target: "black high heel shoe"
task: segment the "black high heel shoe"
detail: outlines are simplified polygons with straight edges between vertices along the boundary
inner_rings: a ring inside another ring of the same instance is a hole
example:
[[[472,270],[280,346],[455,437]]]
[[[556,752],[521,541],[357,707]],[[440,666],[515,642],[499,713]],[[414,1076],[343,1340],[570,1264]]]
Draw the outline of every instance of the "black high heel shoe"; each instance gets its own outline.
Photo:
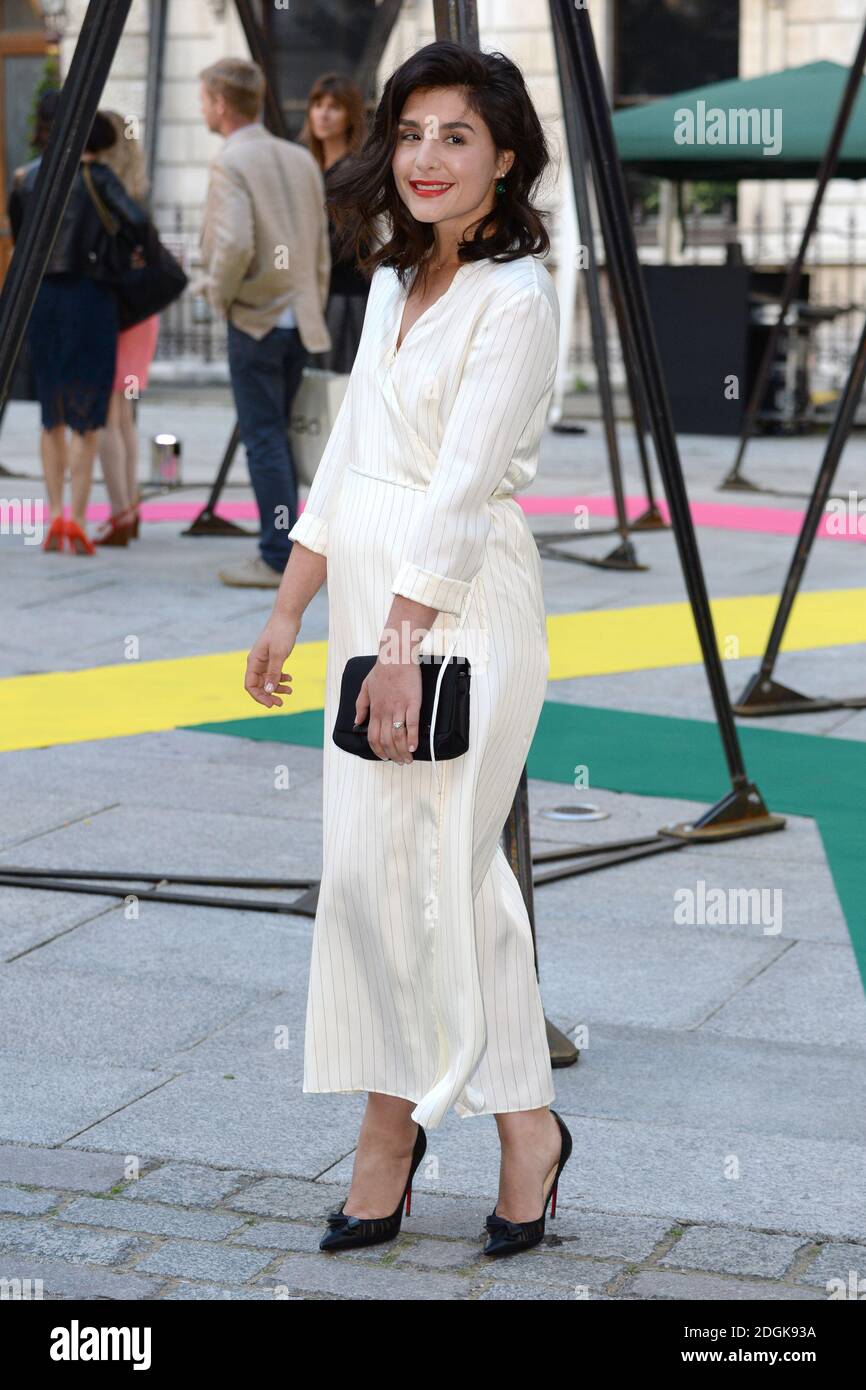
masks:
[[[406,1216],[410,1214],[412,1180],[426,1150],[426,1133],[419,1124],[414,1146],[409,1174],[406,1185],[395,1210],[391,1215],[379,1218],[366,1218],[343,1214],[345,1200],[327,1216],[328,1229],[319,1243],[319,1250],[327,1251],[364,1246],[380,1243],[393,1239],[400,1232],[404,1200]]]
[[[559,1127],[561,1136],[561,1150],[554,1180],[545,1200],[544,1207],[541,1217],[527,1222],[511,1222],[498,1215],[495,1209],[486,1219],[485,1225],[490,1237],[482,1253],[489,1256],[509,1255],[529,1248],[540,1243],[545,1233],[545,1221],[548,1203],[552,1200],[551,1218],[555,1217],[558,1183],[562,1170],[572,1151],[572,1136],[557,1112],[551,1109]]]

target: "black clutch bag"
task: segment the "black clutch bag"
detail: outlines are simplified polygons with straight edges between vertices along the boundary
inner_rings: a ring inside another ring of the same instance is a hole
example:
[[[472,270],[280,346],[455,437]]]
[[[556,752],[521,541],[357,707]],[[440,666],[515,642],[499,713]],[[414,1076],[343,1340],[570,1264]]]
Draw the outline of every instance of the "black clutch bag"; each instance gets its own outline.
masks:
[[[451,657],[445,667],[439,692],[434,751],[436,761],[456,758],[467,751],[469,744],[469,701],[471,670],[469,661],[464,657]],[[367,738],[369,715],[362,725],[355,726],[356,706],[362,683],[377,661],[378,655],[359,655],[348,660],[342,676],[339,705],[332,736],[335,744],[345,751],[367,759],[382,761],[370,746]],[[432,762],[430,742],[431,725],[437,681],[443,666],[443,658],[430,656],[419,659],[422,681],[422,698],[419,719],[419,742],[411,758]]]

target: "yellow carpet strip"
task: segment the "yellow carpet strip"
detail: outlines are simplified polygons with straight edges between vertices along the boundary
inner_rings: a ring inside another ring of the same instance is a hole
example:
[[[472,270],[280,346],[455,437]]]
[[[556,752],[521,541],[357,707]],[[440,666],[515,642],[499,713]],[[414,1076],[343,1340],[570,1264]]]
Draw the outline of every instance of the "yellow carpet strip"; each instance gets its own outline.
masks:
[[[230,652],[146,662],[132,660],[108,666],[0,679],[0,751],[117,737],[200,723],[270,715],[242,689],[247,651]],[[690,665],[701,661],[691,610],[686,602],[661,604],[551,615],[547,618],[552,680]],[[866,643],[866,588],[802,593],[797,600],[782,650],[793,651]],[[714,600],[712,610],[722,660],[762,656],[777,603],[775,595],[757,595]],[[293,694],[285,698],[281,713],[296,713],[324,707],[326,641],[300,642],[285,665],[293,678]]]

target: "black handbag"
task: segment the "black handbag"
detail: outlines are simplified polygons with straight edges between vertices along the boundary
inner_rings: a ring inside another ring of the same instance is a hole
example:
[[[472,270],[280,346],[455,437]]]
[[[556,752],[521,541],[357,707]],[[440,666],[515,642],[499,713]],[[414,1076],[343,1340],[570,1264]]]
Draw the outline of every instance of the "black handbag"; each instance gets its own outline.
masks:
[[[134,227],[114,215],[97,192],[90,171],[85,163],[82,167],[83,177],[105,233],[101,259],[104,269],[102,278],[110,285],[118,301],[118,324],[120,329],[128,328],[159,312],[181,295],[189,281],[181,265],[161,241],[154,225],[149,218],[142,228]],[[137,247],[145,264],[136,267],[132,260]]]
[[[452,656],[445,667],[440,688],[434,749],[436,761],[452,759],[464,754],[469,746],[469,731],[471,666],[467,658]],[[332,736],[335,744],[345,751],[367,759],[383,761],[370,746],[367,737],[370,716],[360,725],[355,725],[356,706],[362,683],[378,660],[378,655],[360,655],[348,659],[342,677],[339,705]],[[419,715],[419,742],[411,758],[431,762],[430,732],[437,681],[443,665],[442,657],[428,656],[419,659],[422,681],[422,697]]]

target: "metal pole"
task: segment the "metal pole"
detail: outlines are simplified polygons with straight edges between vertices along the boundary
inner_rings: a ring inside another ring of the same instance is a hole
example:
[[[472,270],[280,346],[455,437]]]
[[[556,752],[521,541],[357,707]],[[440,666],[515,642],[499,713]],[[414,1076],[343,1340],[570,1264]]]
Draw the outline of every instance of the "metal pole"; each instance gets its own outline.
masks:
[[[837,708],[858,708],[866,705],[866,696],[835,699],[822,697],[811,699],[773,681],[772,674],[790,616],[845,445],[848,439],[866,379],[866,324],[864,324],[851,371],[837,406],[822,461],[789,568],[765,653],[758,673],[751,679],[734,708],[742,715],[783,714]]]
[[[449,39],[465,47],[478,50],[480,46],[476,0],[433,0],[435,35],[437,40]]]
[[[289,135],[284,113],[280,104],[273,72],[261,22],[256,17],[250,0],[236,0],[237,13],[243,29],[252,60],[261,68],[266,80],[264,124],[267,129],[284,139],[288,139]]]
[[[649,409],[641,377],[636,365],[636,346],[616,276],[611,274],[609,278],[611,296],[616,317],[631,405],[636,430],[640,462],[647,500],[647,507],[644,513],[630,524],[630,530],[643,529],[667,529],[657,504],[646,448],[645,433],[648,427]],[[610,245],[611,235],[605,201],[597,197],[602,235],[607,249]],[[610,251],[606,250],[608,268],[611,261]]]
[[[145,106],[146,167],[149,191],[151,198],[154,184],[157,139],[157,126],[161,99],[167,25],[168,0],[150,0],[147,79]]]
[[[582,242],[586,247],[588,260],[586,284],[593,346],[597,370],[604,430],[619,533],[624,544],[630,546],[627,518],[610,377],[607,338],[601,301],[587,178],[587,154],[580,118],[565,123],[579,229]],[[555,51],[564,107],[574,105],[573,77],[556,46]]]

